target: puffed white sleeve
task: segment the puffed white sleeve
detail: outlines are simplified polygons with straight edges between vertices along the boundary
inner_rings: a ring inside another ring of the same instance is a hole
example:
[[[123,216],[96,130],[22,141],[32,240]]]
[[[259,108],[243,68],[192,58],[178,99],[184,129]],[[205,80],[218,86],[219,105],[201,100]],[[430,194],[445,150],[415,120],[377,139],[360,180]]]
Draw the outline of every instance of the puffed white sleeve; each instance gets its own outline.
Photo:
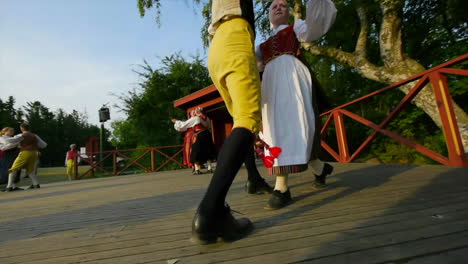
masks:
[[[185,132],[187,129],[192,127],[202,122],[200,117],[193,117],[185,121],[183,121],[177,120],[174,124],[175,131],[176,130],[181,132]]]
[[[260,45],[258,45],[257,47],[256,45],[255,53],[256,57],[257,67],[259,72],[263,72],[265,66],[263,62],[263,55],[260,48]]]
[[[317,40],[327,33],[335,21],[337,10],[334,4],[331,0],[310,0],[306,6],[306,20],[296,20],[294,24],[294,30],[299,41],[302,42],[309,42]]]
[[[4,151],[12,149],[18,147],[18,146],[23,139],[23,138],[22,134],[19,134],[13,137],[2,137],[1,141],[2,145],[1,144],[0,150]]]
[[[41,139],[37,134],[36,137],[38,142],[37,146],[38,144],[38,148],[42,148],[40,149],[47,147],[47,143]]]

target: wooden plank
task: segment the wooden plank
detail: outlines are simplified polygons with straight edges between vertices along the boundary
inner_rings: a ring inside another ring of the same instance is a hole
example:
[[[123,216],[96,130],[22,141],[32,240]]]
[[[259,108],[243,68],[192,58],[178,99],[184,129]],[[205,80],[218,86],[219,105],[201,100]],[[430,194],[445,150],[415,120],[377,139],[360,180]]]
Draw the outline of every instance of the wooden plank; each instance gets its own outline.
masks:
[[[372,257],[372,263],[376,263],[375,259],[384,258],[388,259],[388,254],[383,257],[378,256],[386,251],[368,252],[360,256],[362,260],[355,261],[360,258],[346,259],[339,259],[346,254],[352,254],[355,252],[365,252],[365,250],[378,250],[382,248],[385,250],[390,250],[393,254],[397,254],[399,250],[404,250],[399,246],[406,242],[407,247],[411,249],[410,253],[405,251],[405,255],[416,255],[426,253],[432,250],[440,251],[467,245],[468,241],[468,230],[466,229],[468,223],[465,219],[460,221],[452,223],[443,229],[439,229],[438,226],[431,226],[424,228],[393,233],[382,236],[373,236],[358,240],[332,243],[318,246],[305,247],[289,250],[284,250],[270,254],[260,255],[248,258],[239,258],[224,263],[286,263],[304,261],[313,261],[318,264],[320,259],[324,259],[328,256],[337,256],[340,262],[333,262],[325,261],[322,263],[368,263],[369,258]],[[179,263],[190,263],[195,259],[193,258],[182,259]],[[211,259],[207,257],[202,259],[203,263],[210,263]],[[427,249],[427,245],[432,245],[432,248]]]
[[[272,254],[280,249],[294,250],[289,244],[310,247],[342,241],[359,241],[369,236],[383,237],[391,232],[402,229],[415,230],[428,225],[434,219],[418,221],[426,216],[450,214],[454,216],[437,222],[440,232],[446,230],[449,224],[458,223],[460,217],[466,217],[468,184],[467,169],[456,169],[440,166],[405,166],[354,164],[334,164],[337,172],[330,179],[331,187],[321,190],[314,190],[311,185],[312,176],[310,171],[290,177],[293,194],[297,201],[283,210],[275,211],[261,210],[269,196],[249,196],[242,192],[246,174],[243,169],[235,182],[228,198],[234,209],[239,210],[252,219],[256,226],[256,231],[246,239],[229,244],[222,243],[206,247],[195,246],[189,243],[190,224],[194,209],[203,194],[211,175],[191,176],[188,171],[180,171],[175,174],[164,173],[156,175],[126,176],[109,179],[49,186],[36,192],[19,192],[12,195],[0,195],[0,205],[10,209],[5,211],[6,218],[0,219],[0,240],[8,236],[13,240],[0,245],[0,263],[45,263],[96,262],[113,263],[121,258],[130,262],[157,262],[173,258],[206,261],[235,260],[239,256],[256,258]],[[89,205],[82,203],[83,199],[90,199]],[[351,254],[349,251],[336,254]]]
[[[190,231],[190,221],[178,221],[177,226],[166,235],[155,229],[152,230],[147,228],[148,224],[141,228],[141,232],[136,232],[130,228],[129,232],[124,233],[119,230],[113,230],[109,232],[109,237],[100,238],[96,235],[90,236],[86,236],[86,240],[78,241],[77,237],[71,237],[73,244],[66,243],[55,250],[66,252],[63,247],[67,245],[72,249],[82,246],[92,248],[96,251],[102,244],[102,249],[108,249],[113,247],[122,248],[123,245],[130,246],[140,243],[148,244],[153,240],[160,242],[165,242],[160,240],[173,241],[179,239],[186,239],[187,235]],[[412,206],[413,207],[399,208],[390,212],[386,213],[384,208],[373,212],[369,211],[363,213],[354,212],[352,216],[349,214],[353,212],[342,212],[348,217],[343,217],[337,216],[326,219],[321,215],[313,215],[309,217],[296,217],[293,222],[285,221],[285,223],[279,223],[259,222],[257,225],[258,229],[264,228],[265,229],[273,225],[273,229],[282,225],[288,224],[288,228],[294,229],[293,227],[297,228],[296,222],[311,221],[315,221],[317,225],[325,225],[328,223],[342,222],[350,221],[354,221],[360,219],[366,219],[366,217],[378,215],[377,219],[381,218],[382,220],[387,216],[398,212],[415,211],[418,207]],[[431,205],[438,205],[443,207],[447,204],[453,204],[457,200],[451,200],[447,201],[444,197],[439,196]],[[37,244],[31,250],[45,250],[50,253],[54,249],[49,245],[45,244],[42,249],[36,240],[30,244]],[[18,254],[13,246],[13,251],[7,250],[9,254]],[[430,204],[417,205],[421,208],[425,208]],[[60,239],[68,239],[61,236]],[[459,202],[464,203],[464,200]],[[25,256],[24,251],[22,256]],[[174,237],[177,239],[170,239]]]
[[[456,264],[464,264],[468,263],[468,247],[463,247],[459,249],[447,250],[442,252],[438,252],[433,254],[414,257],[411,257],[404,259],[399,260],[399,262],[409,264],[439,264],[443,263]]]
[[[391,217],[383,217],[379,219],[371,219],[357,220],[334,224],[318,223],[314,221],[300,222],[283,227],[275,226],[258,231],[253,236],[237,242],[217,247],[202,248],[192,245],[187,238],[182,240],[168,243],[160,243],[129,248],[99,251],[91,254],[81,254],[69,257],[59,258],[48,258],[44,260],[33,260],[37,263],[68,263],[78,261],[89,261],[96,262],[111,257],[110,263],[117,258],[122,258],[130,264],[140,260],[140,256],[145,256],[145,261],[152,261],[181,256],[185,254],[195,255],[201,253],[208,253],[218,260],[229,260],[229,257],[236,256],[240,253],[245,256],[252,254],[259,254],[277,251],[277,248],[290,248],[296,244],[309,245],[335,237],[337,233],[344,233],[342,240],[359,238],[380,233],[386,234],[400,230],[411,230],[419,227],[430,226],[434,224],[434,220],[430,216],[435,212],[449,216],[437,225],[450,224],[460,219],[466,219],[468,215],[468,208],[461,212],[459,208],[466,208],[465,202],[449,206],[443,206],[436,209],[425,210],[418,212],[409,212]],[[193,261],[200,261],[204,262],[197,258]],[[25,263],[26,259],[19,262]],[[411,219],[421,219],[416,221]],[[236,249],[241,251],[236,253]]]
[[[132,230],[131,226],[129,227],[125,226],[125,230],[128,230],[128,232],[125,231],[121,233],[121,236],[134,235],[142,235],[147,232],[157,232],[160,230],[168,230],[172,228],[177,229],[183,227],[189,228],[191,215],[184,214],[179,218],[170,218],[170,221],[166,221],[169,223],[163,223],[167,219],[162,219],[150,225],[146,224],[142,229],[140,233],[134,234],[136,230]],[[349,208],[341,208],[341,207],[325,210],[308,210],[300,216],[305,217],[311,214],[315,218],[319,217],[323,218],[327,217],[338,216],[341,214],[347,214],[366,211],[370,211],[378,209],[385,209],[389,204],[383,203],[376,206],[372,205],[368,209],[366,204],[359,204],[353,207]],[[443,196],[439,193],[434,193],[432,197],[438,201],[443,201],[445,196]],[[260,211],[260,213],[254,214],[251,216],[255,218],[263,215],[265,216],[270,215],[269,212],[264,212]],[[466,194],[462,193],[458,194],[456,193],[452,193],[447,195],[450,197],[458,197],[456,196],[466,197]],[[174,221],[172,220],[182,219],[182,225],[176,224],[179,221]],[[282,214],[282,218],[289,218],[288,213]],[[93,239],[99,238],[99,235],[93,235]],[[113,229],[108,230],[111,234],[115,232]],[[425,201],[428,197],[425,198],[421,197],[421,201]],[[382,199],[387,200],[389,197],[382,197]],[[152,229],[152,225],[156,226],[158,228]],[[281,224],[273,222],[269,224]],[[258,211],[258,206],[254,209]],[[298,218],[299,222],[302,218]],[[425,203],[421,203],[422,206]],[[314,209],[311,206],[310,209]],[[410,209],[416,207],[410,207]],[[117,228],[121,228],[120,226]]]

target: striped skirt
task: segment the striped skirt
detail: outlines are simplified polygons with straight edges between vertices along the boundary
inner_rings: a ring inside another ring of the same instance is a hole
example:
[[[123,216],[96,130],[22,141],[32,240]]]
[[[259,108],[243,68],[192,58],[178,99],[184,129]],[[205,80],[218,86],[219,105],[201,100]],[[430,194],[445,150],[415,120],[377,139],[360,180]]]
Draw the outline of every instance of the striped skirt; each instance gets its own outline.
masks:
[[[307,170],[308,168],[308,164],[297,164],[299,165],[295,165],[277,166],[273,167],[268,169],[268,174],[271,175],[282,175],[295,173],[299,173]]]

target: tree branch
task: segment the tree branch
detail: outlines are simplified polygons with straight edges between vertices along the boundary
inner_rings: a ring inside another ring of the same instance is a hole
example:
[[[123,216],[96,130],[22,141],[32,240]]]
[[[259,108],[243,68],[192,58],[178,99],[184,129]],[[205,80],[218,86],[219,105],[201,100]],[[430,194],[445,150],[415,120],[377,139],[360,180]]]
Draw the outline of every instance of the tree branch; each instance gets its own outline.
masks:
[[[355,59],[355,55],[352,53],[346,52],[339,49],[330,47],[322,46],[318,46],[310,42],[305,42],[301,44],[303,48],[308,51],[315,55],[319,55],[329,57],[338,61],[338,62],[346,64],[352,67],[356,67],[357,65]]]
[[[380,67],[375,65],[371,63],[367,60],[360,60],[355,53],[346,52],[339,49],[330,47],[322,46],[318,46],[309,42],[305,42],[307,43],[302,43],[302,47],[306,50],[310,52],[315,55],[319,55],[331,58],[341,63],[349,66],[356,69],[360,74],[366,78],[380,82],[384,83],[389,84],[393,83],[392,72],[388,68],[384,67]]]
[[[402,22],[399,13],[402,9],[402,4],[403,4],[401,0],[382,0],[380,3],[381,11],[382,9],[383,16],[379,39],[380,43],[380,49],[382,58],[385,65],[390,66],[394,64],[405,60],[402,51],[402,37],[401,26]]]
[[[260,13],[255,19],[255,23],[256,22],[269,10],[270,5],[268,4],[266,4],[263,8],[263,9]]]
[[[367,60],[367,44],[369,29],[369,22],[367,18],[366,10],[363,6],[359,6],[356,10],[360,21],[361,27],[359,35],[357,40],[355,49],[355,53],[358,59]]]
[[[295,0],[293,10],[292,9],[291,13],[294,17],[295,20],[302,19],[302,10],[304,5],[303,4],[302,0]]]

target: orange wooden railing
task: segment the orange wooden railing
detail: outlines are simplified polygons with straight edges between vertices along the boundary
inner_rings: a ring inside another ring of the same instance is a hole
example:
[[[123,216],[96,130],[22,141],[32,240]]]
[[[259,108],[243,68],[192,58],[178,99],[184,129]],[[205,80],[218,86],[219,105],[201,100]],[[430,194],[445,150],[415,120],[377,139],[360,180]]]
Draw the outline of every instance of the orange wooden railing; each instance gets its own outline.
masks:
[[[322,138],[321,145],[331,156],[339,162],[347,163],[353,160],[375,139],[378,134],[382,134],[391,138],[414,149],[420,153],[444,165],[468,167],[467,155],[465,153],[454,111],[446,75],[450,74],[455,75],[468,76],[468,70],[453,68],[449,67],[465,62],[468,58],[468,53],[457,58],[387,87],[376,91],[367,95],[342,105],[322,114],[321,117],[327,117],[324,125],[321,131]],[[387,130],[386,127],[404,107],[408,105],[429,81],[432,84],[434,91],[436,101],[442,123],[442,127],[446,141],[448,153],[448,158],[432,150],[414,142],[394,132]],[[394,90],[403,85],[413,82],[418,81],[396,107],[380,124],[376,124],[346,109],[347,107],[388,91]],[[350,153],[348,145],[344,116],[346,116],[360,123],[373,129],[374,131],[355,151],[354,153]],[[329,125],[334,121],[338,150],[336,152],[324,139],[324,135],[331,130]]]
[[[89,174],[94,175],[94,171],[97,170],[109,176],[114,176],[123,174],[126,171],[132,166],[136,166],[142,169],[146,172],[155,172],[159,171],[171,162],[173,162],[183,167],[185,166],[175,158],[183,152],[183,145],[175,145],[171,146],[151,147],[146,148],[115,150],[102,152],[103,159],[98,160],[94,157],[99,157],[101,153],[99,152],[89,153],[86,155],[81,155],[80,157],[84,164],[89,165],[89,169],[79,175],[77,167],[75,167],[75,178],[80,179]],[[148,166],[143,165],[140,161],[149,154],[150,156],[150,165]],[[104,165],[109,159],[113,159],[111,165],[112,170],[107,169]],[[143,152],[136,158],[130,158],[131,154],[136,152]],[[119,168],[118,165],[119,157],[121,161],[125,161],[125,164],[123,168]],[[167,154],[165,151],[171,149],[175,149],[175,154]],[[161,159],[157,159],[157,155],[163,158]]]

